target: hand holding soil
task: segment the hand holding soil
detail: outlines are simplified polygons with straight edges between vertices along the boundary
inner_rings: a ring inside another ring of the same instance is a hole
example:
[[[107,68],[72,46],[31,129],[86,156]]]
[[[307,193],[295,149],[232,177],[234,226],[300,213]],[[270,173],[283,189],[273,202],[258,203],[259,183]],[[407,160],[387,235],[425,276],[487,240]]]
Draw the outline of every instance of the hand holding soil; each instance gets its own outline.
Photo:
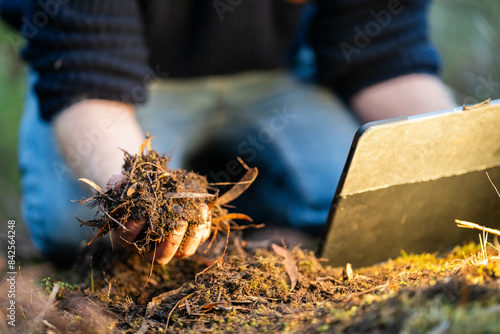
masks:
[[[179,222],[178,228],[168,235],[166,239],[158,244],[156,251],[151,249],[144,257],[147,261],[163,265],[168,263],[174,257],[188,257],[194,254],[199,246],[207,240],[210,236],[211,218],[209,214],[208,205],[201,206],[201,214],[204,218],[205,222],[195,227],[192,236],[187,237],[182,250],[180,246],[188,227],[188,223],[184,221]],[[123,248],[130,249],[136,249],[133,245],[139,235],[145,227],[146,219],[139,220],[129,220],[125,226],[128,230],[115,230],[111,231],[111,236],[113,243]]]
[[[98,234],[88,243],[90,244],[97,238],[110,233],[113,244],[126,249],[137,250],[145,260],[164,265],[174,257],[187,257],[193,255],[201,244],[209,238],[212,231],[216,234],[218,230],[229,232],[229,230],[242,228],[232,221],[232,219],[242,219],[251,220],[247,215],[230,213],[221,206],[236,198],[249,187],[257,175],[257,168],[250,168],[240,161],[247,170],[241,181],[237,183],[227,192],[219,197],[218,192],[208,185],[206,178],[196,173],[178,169],[167,169],[169,158],[151,149],[150,137],[141,146],[138,154],[132,155],[126,152],[122,175],[111,176],[105,191],[92,181],[87,179],[79,179],[94,188],[98,194],[80,201],[80,205],[88,202],[90,207],[99,207],[97,219],[86,221],[77,218],[81,224],[98,228]],[[144,154],[146,146],[148,153]]]

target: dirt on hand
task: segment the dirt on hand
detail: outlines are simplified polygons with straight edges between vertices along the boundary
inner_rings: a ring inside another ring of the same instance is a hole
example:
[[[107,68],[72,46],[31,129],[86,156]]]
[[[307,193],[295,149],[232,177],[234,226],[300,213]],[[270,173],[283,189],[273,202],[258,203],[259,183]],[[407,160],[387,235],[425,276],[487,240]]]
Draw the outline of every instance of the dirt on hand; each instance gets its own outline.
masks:
[[[251,222],[251,218],[243,214],[229,214],[223,205],[233,200],[248,188],[257,175],[257,169],[248,167],[240,160],[247,172],[241,181],[222,196],[218,196],[218,191],[207,183],[206,177],[180,169],[168,169],[169,156],[159,154],[151,148],[151,138],[148,138],[139,149],[139,153],[135,155],[125,152],[122,176],[112,178],[105,192],[92,181],[87,179],[79,179],[94,188],[98,192],[94,196],[80,200],[79,204],[87,204],[93,208],[98,208],[97,218],[89,221],[85,221],[77,218],[81,224],[99,229],[96,235],[88,244],[116,229],[126,229],[126,225],[129,220],[146,220],[145,227],[133,245],[141,254],[145,254],[154,249],[155,245],[165,240],[169,234],[176,230],[180,220],[188,222],[188,228],[184,238],[191,236],[193,227],[203,223],[202,206],[208,207],[210,218],[213,222],[213,230],[230,230],[232,226],[239,228],[232,219],[244,219]]]

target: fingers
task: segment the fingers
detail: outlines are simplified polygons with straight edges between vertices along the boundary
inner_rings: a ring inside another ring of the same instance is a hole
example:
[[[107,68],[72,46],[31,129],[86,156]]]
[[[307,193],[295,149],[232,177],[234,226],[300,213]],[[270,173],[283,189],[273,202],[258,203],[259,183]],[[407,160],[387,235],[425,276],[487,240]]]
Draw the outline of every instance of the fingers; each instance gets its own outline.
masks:
[[[198,225],[193,227],[192,233],[190,237],[186,241],[183,248],[182,253],[178,252],[175,257],[187,257],[193,255],[201,244],[209,238],[211,229],[211,214],[207,205],[202,203],[199,208],[201,217],[203,219],[204,223]]]
[[[146,221],[145,218],[141,220],[129,220],[125,225],[128,230],[120,229],[116,230],[112,230],[111,235],[112,241],[118,246],[124,248],[131,249],[135,249],[135,246],[133,244],[138,235],[142,230]]]
[[[209,239],[211,232],[211,220],[210,220],[206,229],[202,232],[202,236],[201,240],[200,245],[204,243],[207,239]]]
[[[165,240],[157,245],[156,250],[152,250],[146,254],[145,259],[162,265],[168,263],[174,256],[181,257],[187,257],[193,255],[196,251],[198,247],[210,237],[211,227],[211,212],[206,204],[202,204],[199,209],[201,217],[204,223],[194,226],[190,237],[187,238],[180,252],[179,247],[182,241],[188,227],[188,223],[183,220],[179,221],[177,229],[168,235]],[[116,245],[123,248],[131,249],[135,249],[134,243],[137,237],[144,227],[146,219],[140,220],[129,220],[125,226],[128,230],[119,229],[111,231],[111,238]]]
[[[193,255],[196,251],[199,246],[209,237],[210,233],[210,222],[206,222],[204,223],[193,227],[193,235],[188,238],[187,239],[183,247],[182,253],[180,252],[176,253],[176,257],[187,257]]]
[[[114,174],[116,175],[112,175],[110,179],[108,180],[107,184],[106,189],[110,189],[115,190],[119,189],[122,183],[124,178],[123,174]]]
[[[146,256],[146,260],[152,261],[154,257],[154,262],[163,265],[169,262],[173,258],[177,251],[186,231],[188,224],[186,221],[181,220],[178,224],[178,228],[171,233],[167,236],[166,240],[157,245],[156,253],[155,255],[155,250],[151,250]]]
[[[208,205],[204,204],[200,204],[200,213],[202,217],[203,221],[207,223],[206,229],[205,227],[201,232],[202,235],[200,244],[204,243],[209,237],[210,236],[212,215],[210,210],[209,209]]]

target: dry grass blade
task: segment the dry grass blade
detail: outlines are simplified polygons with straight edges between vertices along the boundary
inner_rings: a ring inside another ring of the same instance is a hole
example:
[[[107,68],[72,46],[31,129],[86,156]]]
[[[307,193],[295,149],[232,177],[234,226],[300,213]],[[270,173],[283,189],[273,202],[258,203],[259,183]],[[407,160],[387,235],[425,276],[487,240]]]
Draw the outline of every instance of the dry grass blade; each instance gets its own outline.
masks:
[[[491,179],[487,171],[486,174],[491,184],[495,190],[498,196],[500,197],[500,193],[499,191]]]
[[[258,174],[258,171],[256,167],[252,168],[249,168],[245,174],[238,183],[234,185],[231,189],[215,200],[214,202],[210,203],[209,208],[213,208],[216,205],[222,205],[230,202],[239,197],[244,191],[248,189],[251,184],[256,178]],[[248,167],[245,165],[246,169]]]
[[[182,302],[186,300],[190,297],[194,295],[196,293],[192,293],[188,295],[175,304],[175,305],[172,309],[168,316],[165,326],[165,328],[168,328],[169,322],[172,315],[174,311]]]
[[[168,291],[157,296],[152,298],[151,302],[149,302],[147,306],[146,317],[148,318],[152,315],[153,311],[157,306],[161,304],[162,301],[181,292],[181,290],[184,288],[182,287],[176,289]]]
[[[85,221],[81,219],[76,216],[75,217],[82,225],[90,227],[95,227],[95,224]]]
[[[488,98],[488,99],[479,103],[472,105],[469,106],[463,105],[463,110],[470,110],[479,108],[483,107],[488,106],[491,104],[491,98]]]
[[[117,224],[123,229],[126,231],[129,231],[124,225],[114,218],[106,211],[102,208],[101,207],[101,211],[111,220]]]
[[[348,282],[352,281],[352,280],[354,277],[354,272],[350,263],[348,263],[346,264],[345,273],[346,277]]]
[[[94,182],[88,179],[84,178],[79,178],[78,180],[83,182],[87,184],[96,190],[99,194],[103,194],[104,193],[101,187]]]
[[[215,197],[215,195],[206,193],[195,193],[177,192],[166,192],[165,195],[168,198],[211,198]]]
[[[475,229],[483,231],[490,233],[494,235],[500,236],[500,230],[492,229],[493,228],[488,228],[484,226],[470,222],[455,219],[455,221],[458,227],[464,228]]]
[[[203,270],[195,275],[195,280],[193,281],[197,282],[197,278],[201,275],[202,275],[214,266],[222,263],[222,257],[219,258],[213,262],[213,263]]]
[[[293,290],[296,285],[298,281],[298,269],[289,251],[282,247],[275,244],[271,244],[272,248],[274,252],[278,255],[283,257],[285,261],[285,269],[290,279],[291,283],[291,289],[289,290]]]
[[[87,246],[89,246],[96,240],[100,237],[101,237],[107,233],[105,232],[103,232],[101,228],[96,235],[87,243]]]
[[[265,224],[248,224],[246,225],[232,226],[231,229],[237,231],[246,229],[250,228],[254,228],[259,229],[265,227]]]
[[[151,140],[156,137],[148,137],[141,145],[138,154],[139,156],[143,155],[144,150],[147,146],[148,151],[151,151],[152,149]]]
[[[215,223],[217,223],[224,220],[231,220],[235,219],[240,220],[246,220],[252,222],[253,222],[253,219],[248,216],[244,214],[238,213],[232,213],[228,214],[214,218],[213,218],[212,222]]]

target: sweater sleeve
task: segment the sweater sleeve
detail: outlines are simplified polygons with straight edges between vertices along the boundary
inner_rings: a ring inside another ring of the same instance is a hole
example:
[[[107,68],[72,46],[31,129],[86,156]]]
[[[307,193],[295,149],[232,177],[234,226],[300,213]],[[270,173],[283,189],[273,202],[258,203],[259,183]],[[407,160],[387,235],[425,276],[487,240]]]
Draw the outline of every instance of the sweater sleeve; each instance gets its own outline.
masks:
[[[332,88],[348,104],[353,94],[366,87],[399,76],[412,73],[427,73],[436,75],[440,66],[439,56],[429,41],[428,32],[427,12],[429,0],[317,0],[317,11],[312,23],[310,40],[316,55],[318,68],[318,81]]]
[[[69,0],[62,2],[56,2],[49,0],[33,0],[30,6],[30,13],[24,22],[22,31],[28,43],[22,54],[23,58],[28,61],[39,77],[34,87],[40,102],[40,112],[43,119],[50,121],[55,114],[74,103],[86,99],[104,99],[134,104],[144,102],[146,98],[145,86],[150,75],[147,65],[148,52],[144,40],[144,28],[138,3],[134,0]]]

